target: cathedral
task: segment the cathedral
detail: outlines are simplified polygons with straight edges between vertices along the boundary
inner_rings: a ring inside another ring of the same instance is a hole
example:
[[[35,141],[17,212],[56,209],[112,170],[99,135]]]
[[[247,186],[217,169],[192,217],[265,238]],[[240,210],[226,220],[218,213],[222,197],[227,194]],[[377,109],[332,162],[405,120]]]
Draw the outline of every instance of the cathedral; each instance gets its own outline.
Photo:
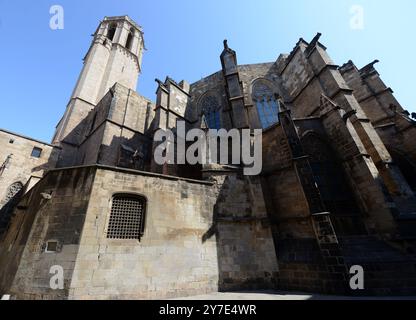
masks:
[[[359,69],[352,61],[337,66],[330,58],[318,34],[308,42],[301,38],[290,53],[279,55],[276,61],[244,65],[238,64],[236,51],[224,39],[224,49],[219,55],[218,71],[192,84],[167,77],[155,82],[156,99],[149,99],[135,92],[145,48],[142,28],[127,16],[104,17],[98,26],[83,61],[83,68],[51,142],[47,143],[0,128],[0,295],[10,295],[12,299],[165,299],[223,291],[275,290],[345,295],[416,295],[416,150],[416,123],[395,98],[392,90],[381,79],[375,67],[377,60]],[[153,154],[158,145],[154,139],[155,131],[175,131],[180,120],[187,129],[260,129],[262,142],[262,169],[259,175],[244,175],[241,165],[156,163]],[[351,269],[354,265],[364,270],[364,287],[356,289],[351,286]],[[53,285],[61,269],[62,285]]]

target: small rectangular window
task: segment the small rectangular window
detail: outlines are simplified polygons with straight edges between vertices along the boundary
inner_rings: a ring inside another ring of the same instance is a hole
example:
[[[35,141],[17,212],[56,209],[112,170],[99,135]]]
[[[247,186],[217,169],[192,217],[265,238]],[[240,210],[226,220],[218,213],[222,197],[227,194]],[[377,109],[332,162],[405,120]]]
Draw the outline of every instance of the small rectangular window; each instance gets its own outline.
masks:
[[[50,253],[57,252],[58,250],[58,242],[56,241],[48,241],[46,244],[45,251],[46,253]]]
[[[31,154],[32,157],[39,158],[41,157],[42,149],[37,147],[34,147]]]

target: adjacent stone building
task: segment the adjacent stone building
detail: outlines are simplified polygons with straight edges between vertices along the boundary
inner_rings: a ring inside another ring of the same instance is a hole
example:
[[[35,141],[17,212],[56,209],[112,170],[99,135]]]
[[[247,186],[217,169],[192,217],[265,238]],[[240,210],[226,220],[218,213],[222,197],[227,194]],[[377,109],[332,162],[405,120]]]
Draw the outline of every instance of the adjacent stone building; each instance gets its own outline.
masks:
[[[239,66],[236,53],[224,40],[224,49],[220,56],[221,70],[194,83],[177,82],[168,77],[163,81],[157,80],[156,103],[135,92],[145,44],[141,28],[127,16],[104,18],[95,32],[78,81],[50,145],[6,131],[0,131],[0,194],[1,218],[0,265],[0,294],[9,294],[18,299],[123,299],[179,297],[221,290],[249,290],[272,289],[344,294],[416,294],[415,238],[416,234],[416,148],[411,138],[416,134],[415,122],[394,97],[393,91],[384,84],[374,66],[376,61],[359,70],[351,61],[341,66],[334,64],[317,36],[309,42],[300,39],[290,54],[281,54],[275,62]],[[156,130],[177,130],[178,121],[185,121],[185,128],[262,129],[262,173],[256,176],[246,176],[239,165],[157,164],[152,154],[158,145],[153,138]],[[363,266],[365,273],[365,291],[353,291],[349,285],[349,268],[354,265]],[[56,289],[50,284],[51,276],[63,269],[63,287]]]

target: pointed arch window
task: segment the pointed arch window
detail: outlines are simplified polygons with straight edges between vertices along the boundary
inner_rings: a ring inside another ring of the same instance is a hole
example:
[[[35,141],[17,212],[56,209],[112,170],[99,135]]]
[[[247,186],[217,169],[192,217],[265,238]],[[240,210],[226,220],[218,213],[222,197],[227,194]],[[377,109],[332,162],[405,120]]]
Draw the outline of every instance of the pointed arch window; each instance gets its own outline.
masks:
[[[252,99],[256,106],[257,111],[260,122],[262,128],[265,129],[271,126],[279,121],[278,116],[279,109],[278,106],[278,101],[274,94],[272,89],[268,85],[261,81],[260,81],[253,84],[252,95]]]
[[[201,101],[201,106],[202,114],[204,115],[207,126],[211,129],[220,129],[221,127],[220,114],[220,103],[219,105],[218,100],[215,96],[209,95],[204,97]]]

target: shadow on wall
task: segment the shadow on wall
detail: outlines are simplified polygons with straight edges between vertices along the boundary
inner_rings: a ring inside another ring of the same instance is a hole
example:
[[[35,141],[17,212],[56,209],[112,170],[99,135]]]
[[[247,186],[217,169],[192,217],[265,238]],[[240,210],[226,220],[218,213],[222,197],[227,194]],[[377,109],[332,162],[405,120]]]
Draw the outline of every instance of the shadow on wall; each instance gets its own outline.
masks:
[[[256,206],[250,197],[246,178],[236,173],[217,175],[214,180],[221,181],[213,214],[213,224],[202,237],[203,243],[212,237],[216,236],[218,271],[218,291],[251,290],[265,290],[277,288],[277,262],[270,228],[266,217],[256,216],[255,210]]]
[[[26,194],[22,197],[14,211],[10,226],[0,245],[0,293],[8,293],[17,294],[19,298],[39,298],[39,292],[51,298],[64,298],[68,293],[68,289],[73,270],[73,265],[78,249],[79,241],[88,205],[95,168],[90,167],[50,172]],[[49,287],[49,268],[53,265],[62,265],[65,273],[65,290],[54,290]],[[55,241],[57,245],[53,253],[45,253],[46,247],[49,240]],[[36,297],[33,291],[33,283],[37,283]],[[33,227],[36,220],[36,228]]]
[[[8,230],[13,214],[13,212],[21,199],[41,178],[31,175],[27,180],[25,185],[19,181],[15,182],[9,186],[5,199],[1,202],[3,202],[0,211],[0,241]],[[42,164],[31,169],[31,173],[42,172],[44,176],[48,170],[55,168],[58,158],[60,151],[60,147],[53,147],[53,148],[46,162]]]
[[[24,193],[24,185],[20,182],[16,182],[9,186],[6,196],[5,203],[0,210],[0,240],[2,236],[7,230],[11,219],[13,210],[21,198]]]
[[[415,194],[416,192],[416,165],[404,154],[406,153],[401,152],[395,148],[389,147],[388,150],[393,159],[394,163],[398,166],[405,179]]]
[[[137,170],[144,171],[150,171],[151,151],[151,139],[145,135],[137,132],[130,138],[114,135],[111,141],[110,145],[101,144],[96,157],[96,163],[106,165]],[[91,163],[83,163],[87,165]]]

